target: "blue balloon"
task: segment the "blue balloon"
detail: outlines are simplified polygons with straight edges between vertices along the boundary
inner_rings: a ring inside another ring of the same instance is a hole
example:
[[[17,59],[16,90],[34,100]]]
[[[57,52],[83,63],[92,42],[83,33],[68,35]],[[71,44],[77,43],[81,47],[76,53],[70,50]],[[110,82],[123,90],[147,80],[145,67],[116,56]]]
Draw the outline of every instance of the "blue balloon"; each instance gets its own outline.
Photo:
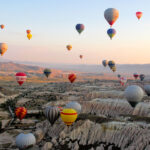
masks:
[[[116,33],[116,30],[112,28],[111,28],[107,30],[107,33],[111,39],[113,38]]]
[[[76,30],[78,31],[79,35],[84,29],[85,28],[83,24],[77,24],[76,26]]]

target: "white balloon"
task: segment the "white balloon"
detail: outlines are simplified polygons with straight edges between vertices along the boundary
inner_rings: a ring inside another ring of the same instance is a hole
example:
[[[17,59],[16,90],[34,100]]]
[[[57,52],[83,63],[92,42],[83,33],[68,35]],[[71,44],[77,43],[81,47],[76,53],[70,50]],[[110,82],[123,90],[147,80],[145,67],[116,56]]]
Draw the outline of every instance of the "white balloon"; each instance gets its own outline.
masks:
[[[150,96],[150,85],[144,85],[144,89],[147,95]]]
[[[136,85],[130,85],[132,86],[128,86],[125,90],[125,95],[126,99],[130,102],[140,102],[144,96],[144,92],[142,88]]]
[[[76,110],[78,114],[81,112],[81,106],[78,102],[72,101],[73,102],[69,102],[65,107],[66,108],[72,108]]]
[[[36,140],[34,135],[31,133],[26,134],[22,133],[20,133],[16,138],[16,144],[19,149],[24,149],[30,146],[34,146],[32,145],[36,144]]]

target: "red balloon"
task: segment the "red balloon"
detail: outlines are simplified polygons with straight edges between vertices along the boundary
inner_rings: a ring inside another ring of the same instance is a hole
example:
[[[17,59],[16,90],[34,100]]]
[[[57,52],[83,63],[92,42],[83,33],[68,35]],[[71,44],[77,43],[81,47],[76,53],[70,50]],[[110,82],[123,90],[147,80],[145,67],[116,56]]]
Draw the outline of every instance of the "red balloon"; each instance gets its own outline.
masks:
[[[74,74],[69,74],[68,77],[69,80],[72,84],[76,79],[76,75]]]
[[[21,72],[17,72],[19,73],[16,73],[16,79],[18,83],[20,86],[25,82],[27,77],[25,73]]]
[[[144,14],[141,12],[136,12],[136,15],[139,20],[142,16]]]
[[[137,73],[134,73],[133,75],[136,80],[139,76]]]
[[[80,55],[80,59],[84,58],[83,57],[83,55]]]

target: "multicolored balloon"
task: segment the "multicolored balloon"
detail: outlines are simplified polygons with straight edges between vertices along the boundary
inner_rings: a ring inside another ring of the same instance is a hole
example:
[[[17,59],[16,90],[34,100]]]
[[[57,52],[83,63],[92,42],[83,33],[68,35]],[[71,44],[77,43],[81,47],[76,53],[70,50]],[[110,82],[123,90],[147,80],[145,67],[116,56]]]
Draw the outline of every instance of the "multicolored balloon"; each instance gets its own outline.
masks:
[[[115,35],[116,33],[116,30],[112,28],[111,28],[107,30],[107,33],[111,40]]]
[[[115,66],[115,62],[112,60],[111,59],[108,63],[108,65],[110,68],[111,69]]]
[[[119,11],[117,9],[113,8],[109,8],[105,10],[104,15],[105,18],[110,25],[111,27],[113,25],[118,18],[119,16]]]
[[[126,84],[127,80],[125,77],[120,77],[120,82],[121,86],[124,86]]]
[[[102,63],[105,68],[108,64],[108,61],[107,60],[103,60]]]
[[[139,76],[139,74],[135,73],[133,75],[136,80]]]
[[[74,109],[68,108],[67,108],[63,109],[63,111],[61,113],[61,118],[64,123],[68,126],[72,125],[75,121],[77,118],[77,113]]]
[[[15,114],[21,121],[24,117],[25,117],[27,113],[27,109],[24,107],[18,107],[17,109],[16,107]]]
[[[32,34],[30,33],[29,34],[28,32],[27,37],[29,40],[32,38]]]
[[[5,43],[0,43],[0,53],[2,57],[7,50],[8,48],[8,45]]]
[[[72,48],[72,46],[71,45],[67,45],[66,47],[68,50],[69,52]]]
[[[145,75],[144,74],[140,74],[139,77],[141,81],[143,81],[145,77]]]
[[[110,69],[114,72],[116,71],[116,66],[114,66]]]
[[[18,72],[17,74],[16,72],[16,79],[18,83],[20,86],[25,82],[27,78],[26,74],[22,72]]]
[[[74,74],[69,74],[68,77],[69,80],[72,84],[76,79],[76,75]]]
[[[83,24],[78,24],[76,25],[76,29],[80,35],[81,31],[82,33],[84,29],[85,28]]]
[[[0,24],[1,29],[4,29],[5,26],[2,24],[1,26]]]
[[[138,20],[142,17],[143,13],[141,12],[136,12],[136,16],[138,19]]]
[[[45,69],[44,69],[43,73],[44,73],[47,78],[48,78],[51,73],[51,70],[47,68]]]

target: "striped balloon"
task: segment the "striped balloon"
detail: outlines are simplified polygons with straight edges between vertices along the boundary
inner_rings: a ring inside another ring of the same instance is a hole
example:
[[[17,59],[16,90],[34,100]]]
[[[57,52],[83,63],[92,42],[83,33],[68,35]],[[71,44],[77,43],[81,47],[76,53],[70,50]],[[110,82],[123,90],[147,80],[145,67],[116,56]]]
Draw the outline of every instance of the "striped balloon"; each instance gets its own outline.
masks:
[[[70,108],[66,108],[62,110],[64,111],[61,112],[61,118],[64,123],[68,126],[73,124],[77,118],[77,112],[73,109]]]
[[[119,11],[117,9],[113,8],[109,8],[105,10],[104,15],[105,18],[110,25],[111,27],[113,25],[118,18],[119,16]]]
[[[60,115],[60,111],[59,111],[58,107],[55,107],[49,106],[45,108],[44,113],[44,114],[51,124],[52,126],[54,124],[57,119],[58,119]]]
[[[58,106],[59,111],[62,112],[63,111],[63,107]]]
[[[24,107],[18,107],[17,109],[16,107],[15,114],[21,121],[24,117],[25,117],[27,113],[27,109]]]
[[[18,83],[20,86],[25,82],[27,77],[25,73],[21,72],[17,72],[19,73],[16,73],[16,79]]]
[[[69,74],[68,77],[69,80],[72,84],[76,79],[76,75],[74,74]]]

